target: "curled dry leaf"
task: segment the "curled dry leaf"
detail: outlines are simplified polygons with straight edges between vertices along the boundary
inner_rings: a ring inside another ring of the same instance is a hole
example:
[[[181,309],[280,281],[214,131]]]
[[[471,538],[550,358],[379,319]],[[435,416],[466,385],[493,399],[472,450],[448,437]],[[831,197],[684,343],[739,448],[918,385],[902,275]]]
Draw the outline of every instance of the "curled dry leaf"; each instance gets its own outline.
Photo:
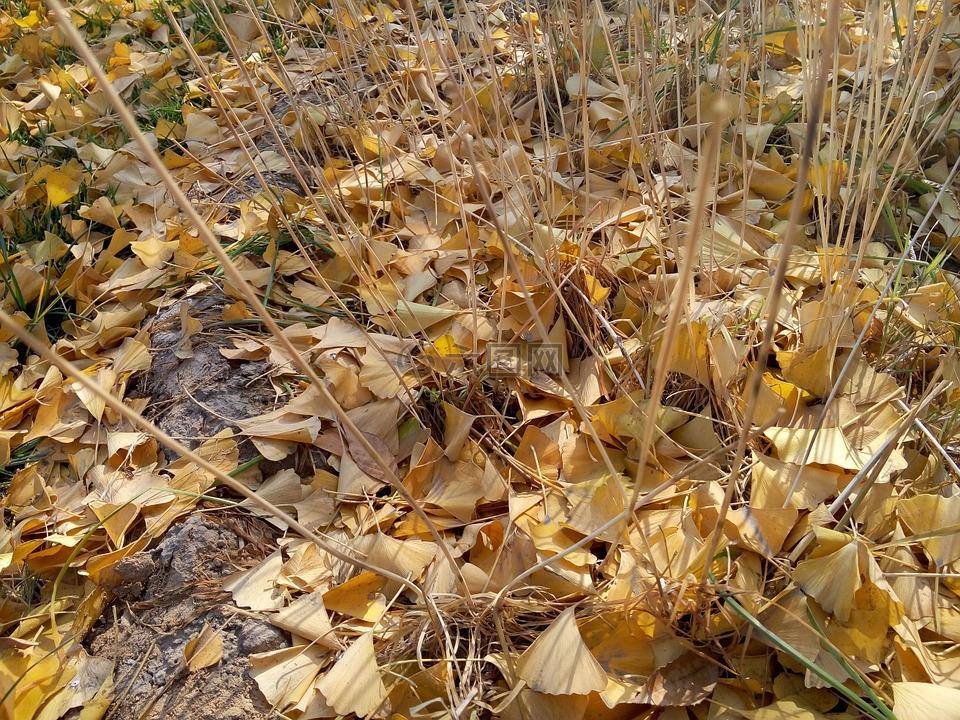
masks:
[[[184,647],[183,654],[184,663],[188,670],[192,672],[215,665],[223,658],[223,637],[206,623],[197,636],[188,641]]]

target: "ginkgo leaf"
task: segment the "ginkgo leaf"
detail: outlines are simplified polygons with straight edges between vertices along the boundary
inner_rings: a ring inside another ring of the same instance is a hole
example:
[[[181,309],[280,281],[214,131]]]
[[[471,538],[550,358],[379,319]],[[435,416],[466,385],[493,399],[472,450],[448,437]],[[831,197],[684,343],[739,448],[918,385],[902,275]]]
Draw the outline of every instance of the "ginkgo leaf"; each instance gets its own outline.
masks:
[[[97,691],[94,696],[85,702],[79,713],[77,720],[101,720],[113,702],[114,698],[115,685],[113,672],[111,672]]]
[[[234,600],[239,606],[259,610],[271,610],[280,609],[283,605],[282,595],[275,583],[283,563],[282,555],[279,550],[272,553],[268,558],[258,565],[248,570],[240,572],[230,576],[223,581],[223,589],[232,594]]]
[[[476,514],[477,505],[484,499],[493,499],[501,481],[488,462],[482,466],[473,458],[451,462],[443,458],[436,463],[431,481],[423,487],[422,502],[441,508],[454,517],[467,522]]]
[[[935,717],[939,720],[960,720],[960,689],[919,682],[893,682],[892,686],[894,701],[893,710],[897,720],[930,720]]]
[[[328,703],[339,713],[346,715],[353,713],[362,717],[369,717],[380,708],[387,696],[377,663],[372,633],[367,632],[356,639],[317,684],[317,690],[322,693]]]
[[[444,403],[445,425],[445,454],[448,460],[454,461],[460,456],[460,451],[469,435],[475,421],[477,420],[476,416],[466,413],[449,403]]]
[[[725,222],[717,222],[711,227],[706,227],[701,230],[701,241],[699,251],[699,260],[702,267],[724,267],[761,259],[762,255],[756,252],[744,239],[737,229]]]
[[[830,624],[827,634],[838,650],[850,657],[867,661],[872,664],[878,664],[882,662],[889,648],[888,633],[889,628],[899,623],[902,612],[889,586],[881,587],[871,582],[867,582],[856,592],[854,605],[850,618],[846,625],[836,623]]]
[[[715,664],[692,652],[686,652],[653,674],[630,702],[661,706],[681,706],[694,705],[705,699],[716,684],[719,677],[719,669]]]
[[[794,507],[780,508],[739,508],[728,513],[728,519],[734,523],[737,532],[744,543],[764,556],[771,557],[779,552],[786,538],[793,528],[798,515]]]
[[[812,597],[826,610],[833,613],[842,622],[849,620],[855,594],[862,583],[859,571],[859,542],[850,541],[838,550],[828,555],[800,562],[792,573],[792,577],[808,596]]]
[[[568,77],[565,86],[567,92],[573,97],[578,97],[595,98],[606,97],[618,91],[616,86],[609,86],[602,84],[583,76],[581,73],[574,73]]]
[[[749,179],[750,188],[767,199],[779,201],[787,197],[796,186],[795,181],[757,162],[750,162],[745,169],[745,174]]]
[[[295,600],[288,606],[269,618],[271,623],[296,635],[334,649],[343,649],[330,622],[321,593],[315,592],[306,594]]]
[[[792,487],[799,477],[795,491],[790,495],[789,502],[792,506],[799,508],[812,509],[829,497],[836,494],[841,481],[847,476],[840,472],[811,465],[804,467],[764,455],[758,455],[752,470],[752,484],[750,500],[750,506],[756,508],[779,508],[783,506]]]
[[[310,692],[317,676],[329,660],[329,650],[315,645],[299,645],[293,647],[252,655],[250,659],[250,675],[255,681],[258,687],[272,707],[282,710],[297,704],[306,693]]]
[[[387,580],[371,572],[366,571],[328,590],[323,596],[323,601],[327,609],[336,612],[368,622],[377,622],[386,611],[386,600],[382,591]]]
[[[164,241],[157,237],[151,237],[138,241],[132,242],[130,245],[131,249],[143,262],[146,267],[151,268],[155,268],[162,267],[164,263],[168,262],[180,244],[178,240],[168,241]]]
[[[834,383],[832,368],[835,354],[835,347],[826,345],[816,349],[803,348],[795,351],[782,351],[777,353],[777,358],[784,380],[819,397],[826,397],[832,390]]]
[[[79,174],[73,174],[59,170],[53,170],[46,175],[45,182],[48,204],[51,207],[56,207],[70,200],[78,194],[80,186],[80,179]]]
[[[370,564],[401,576],[418,579],[437,553],[437,547],[435,543],[422,541],[418,539],[401,540],[382,534],[364,536],[354,541],[353,546]],[[387,582],[385,591],[391,594],[397,590],[394,581]]]
[[[38,264],[43,264],[53,261],[59,260],[69,251],[69,246],[58,236],[48,231],[44,231],[44,240],[33,245],[28,248],[28,253],[32,261]]]
[[[183,652],[184,662],[189,671],[193,672],[219,663],[223,656],[223,640],[222,636],[205,623],[198,635],[186,643]]]
[[[501,716],[505,720],[528,720],[532,718],[549,718],[553,720],[583,720],[589,701],[585,695],[552,695],[536,692],[525,687],[517,697],[515,701],[505,708]]]
[[[420,303],[406,302],[397,302],[394,312],[397,321],[402,332],[408,335],[414,334],[456,316],[460,311],[453,308],[437,307]]]
[[[860,679],[904,718],[956,715],[960,637],[960,507],[951,482],[951,410],[960,400],[960,360],[951,351],[960,322],[960,207],[955,188],[959,15],[940,2],[856,3],[833,19],[802,2],[741,3],[736,16],[751,32],[724,32],[706,3],[594,3],[550,13],[526,3],[460,3],[444,18],[417,3],[268,2],[274,34],[249,7],[198,15],[194,2],[171,4],[176,27],[141,2],[48,2],[5,3],[0,16],[0,251],[0,567],[4,572],[0,617],[0,718],[99,720],[109,709],[112,658],[89,658],[82,648],[140,649],[93,635],[138,630],[111,626],[108,591],[135,600],[150,545],[197,508],[241,541],[203,547],[245,571],[223,580],[236,604],[293,634],[294,647],[251,658],[250,671],[274,714],[304,720],[338,717],[681,720],[841,720],[868,707],[850,700]],[[202,681],[210,708],[243,708],[236,625],[210,622],[158,676]],[[116,715],[165,713],[178,707],[179,680],[147,707],[118,664]],[[240,484],[204,470],[118,407],[155,420]],[[898,264],[898,236],[923,224],[928,252]],[[141,611],[150,627],[186,593],[153,591]],[[836,680],[804,670],[775,637]],[[295,515],[302,527],[287,527],[264,503]],[[193,557],[156,550],[152,564]],[[703,582],[729,596],[703,603]],[[757,634],[735,602],[770,631]],[[390,569],[424,593],[383,577]],[[870,458],[883,461],[855,488]],[[210,502],[239,506],[210,516]]]
[[[791,698],[786,698],[754,710],[737,710],[736,713],[751,720],[828,720],[828,716]]]
[[[955,496],[947,497],[937,494],[923,494],[900,500],[897,507],[898,514],[914,534],[925,536],[919,542],[940,569],[960,558],[960,497]]]
[[[532,690],[551,695],[582,695],[603,690],[607,683],[606,673],[584,642],[577,625],[574,606],[563,611],[545,631],[538,636],[517,662],[517,673]]]
[[[863,461],[853,449],[840,427],[825,427],[816,432],[812,429],[804,428],[772,427],[763,431],[764,435],[774,443],[780,460],[800,465],[806,462],[837,467],[850,470],[859,471],[863,466]]]
[[[586,535],[595,531],[619,515],[624,509],[626,502],[626,493],[620,478],[608,476],[570,485],[563,491],[570,504],[569,516],[562,524]],[[599,536],[610,541],[615,539],[619,531],[618,527],[611,527]]]

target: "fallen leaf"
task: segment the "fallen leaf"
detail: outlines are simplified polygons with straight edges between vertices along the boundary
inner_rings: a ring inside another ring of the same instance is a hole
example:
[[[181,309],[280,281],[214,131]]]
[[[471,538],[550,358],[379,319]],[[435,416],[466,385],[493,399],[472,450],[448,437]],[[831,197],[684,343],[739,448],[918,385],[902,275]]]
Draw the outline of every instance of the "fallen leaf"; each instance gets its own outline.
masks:
[[[386,700],[387,695],[377,663],[372,633],[364,633],[355,640],[317,684],[317,689],[337,712],[344,715],[354,713],[361,717],[371,717]]]
[[[607,675],[584,643],[577,626],[574,606],[563,611],[545,631],[540,634],[517,661],[517,673],[532,690],[550,695],[582,695],[603,690],[607,683]]]
[[[209,624],[205,623],[201,631],[184,645],[183,656],[185,665],[191,673],[217,664],[223,659],[223,638],[219,633],[210,628]]]

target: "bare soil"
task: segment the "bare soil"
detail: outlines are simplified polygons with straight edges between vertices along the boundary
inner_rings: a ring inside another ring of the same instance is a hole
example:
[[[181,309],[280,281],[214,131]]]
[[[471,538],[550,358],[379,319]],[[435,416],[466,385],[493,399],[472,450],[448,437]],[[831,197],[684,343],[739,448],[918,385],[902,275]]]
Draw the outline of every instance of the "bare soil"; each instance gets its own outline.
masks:
[[[189,304],[189,314],[208,327],[219,321],[224,304],[231,302],[218,293],[183,300],[158,313],[152,327],[153,362],[150,369],[134,380],[133,395],[151,398],[148,414],[162,430],[192,449],[227,427],[235,427],[232,421],[253,417],[272,408],[276,394],[268,378],[268,363],[263,361],[231,362],[220,353],[221,348],[233,347],[232,338],[236,333],[225,327],[200,333],[191,338],[193,357],[182,358],[177,355],[182,339],[180,302]],[[240,444],[242,461],[255,453],[251,442]]]
[[[249,655],[289,646],[287,634],[236,606],[222,587],[222,577],[259,562],[276,547],[273,527],[243,512],[202,503],[193,514],[171,529],[154,549],[127,557],[116,566],[121,583],[109,589],[117,598],[85,642],[91,655],[115,662],[115,701],[108,710],[107,720],[177,720],[265,720],[277,717],[249,674]],[[200,333],[191,338],[193,357],[177,357],[182,344],[180,303],[189,303],[188,313],[208,327],[218,321],[227,298],[216,293],[183,300],[159,312],[153,323],[153,366],[133,381],[133,395],[151,398],[147,414],[163,430],[191,448],[242,419],[269,411],[275,399],[266,362],[237,362],[226,359],[219,349],[232,346],[233,329],[220,328]],[[210,667],[188,672],[184,660],[184,648],[206,625],[218,634],[223,644],[222,659]],[[238,439],[241,462],[257,454],[251,442]]]
[[[277,717],[248,673],[250,654],[279,649],[289,644],[286,634],[263,620],[250,616],[235,606],[221,587],[221,578],[263,556],[273,545],[268,526],[257,519],[228,512],[196,513],[170,530],[155,549],[124,558],[116,569],[125,582],[112,590],[119,598],[87,640],[90,654],[115,661],[116,699],[106,715],[109,720],[150,720],[188,718],[195,720],[267,720]],[[222,659],[213,666],[189,672],[184,664],[185,644],[197,637],[206,624],[220,636],[223,644]]]

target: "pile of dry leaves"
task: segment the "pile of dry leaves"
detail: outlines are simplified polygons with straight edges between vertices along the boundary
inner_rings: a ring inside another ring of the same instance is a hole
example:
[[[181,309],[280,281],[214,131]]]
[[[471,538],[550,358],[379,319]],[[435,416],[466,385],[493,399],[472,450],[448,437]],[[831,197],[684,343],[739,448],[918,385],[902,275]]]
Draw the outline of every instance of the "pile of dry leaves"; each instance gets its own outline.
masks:
[[[687,3],[359,2],[77,0],[67,14],[106,74],[100,78],[52,11],[36,0],[7,0],[0,10],[0,461],[5,522],[0,537],[0,717],[103,718],[116,696],[113,666],[83,642],[129,584],[130,562],[198,508],[240,505],[264,524],[222,585],[240,611],[288,632],[289,646],[250,645],[250,674],[268,704],[285,717],[729,719],[960,718],[959,280],[954,252],[960,240],[956,171],[960,165],[960,15],[944,3]],[[181,675],[215,673],[225,654],[218,629],[206,624],[183,648]],[[205,411],[193,424],[170,420],[185,407]],[[210,232],[230,261],[212,253]]]

